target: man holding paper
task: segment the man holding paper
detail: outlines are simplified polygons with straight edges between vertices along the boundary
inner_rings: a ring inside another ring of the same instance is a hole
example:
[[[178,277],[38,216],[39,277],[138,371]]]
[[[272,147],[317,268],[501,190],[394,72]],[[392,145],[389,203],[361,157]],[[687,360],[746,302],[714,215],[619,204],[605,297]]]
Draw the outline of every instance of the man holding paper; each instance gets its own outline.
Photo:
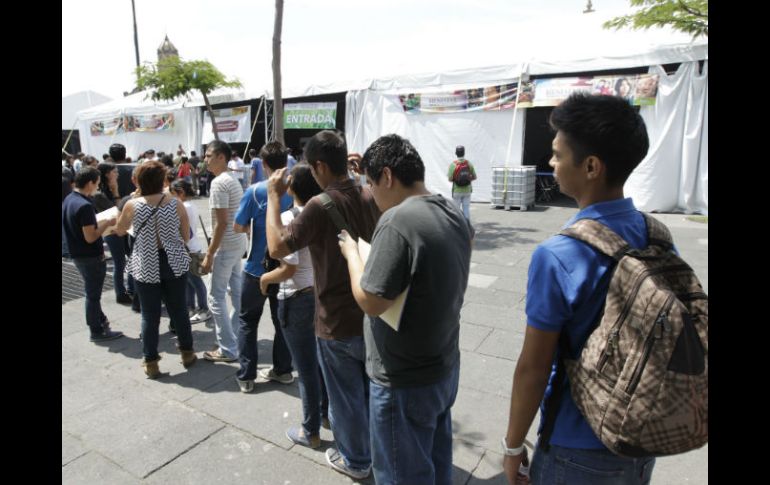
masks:
[[[370,380],[370,429],[373,469],[377,484],[404,483],[452,484],[452,449],[451,408],[457,395],[459,375],[459,316],[468,279],[473,229],[455,204],[438,194],[431,194],[424,186],[424,163],[410,142],[396,135],[387,135],[376,140],[365,152],[361,166],[365,172],[377,205],[383,213],[373,234],[370,253],[364,263],[358,243],[343,230],[339,244],[348,266],[354,298],[367,315],[364,331],[366,350],[366,370]]]

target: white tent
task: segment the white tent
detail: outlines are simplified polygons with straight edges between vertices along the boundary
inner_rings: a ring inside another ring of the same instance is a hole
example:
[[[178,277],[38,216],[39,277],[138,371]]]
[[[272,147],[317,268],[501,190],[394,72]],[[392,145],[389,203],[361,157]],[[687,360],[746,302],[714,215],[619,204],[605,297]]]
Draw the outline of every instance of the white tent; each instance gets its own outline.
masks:
[[[650,152],[626,184],[626,195],[633,197],[638,208],[648,211],[682,211],[707,213],[707,168],[708,164],[707,121],[707,69],[698,74],[698,61],[708,59],[708,43],[652,47],[621,55],[562,60],[543,58],[502,66],[405,76],[370,81],[365,88],[347,92],[346,131],[349,150],[361,152],[382,134],[396,133],[411,140],[426,164],[426,184],[429,190],[450,196],[451,184],[447,179],[447,167],[454,157],[454,146],[465,145],[467,157],[474,163],[478,177],[474,184],[473,201],[490,201],[492,166],[522,166],[526,109],[495,111],[471,111],[447,114],[406,114],[395,95],[413,92],[430,93],[482,87],[515,82],[522,76],[575,73],[651,66],[649,71],[661,74],[656,105],[642,107],[640,111],[647,124],[651,145]],[[683,63],[676,75],[667,77],[660,64]]]
[[[93,91],[83,91],[62,97],[62,130],[70,130],[75,129],[75,124],[78,112],[107,102],[113,99]]]
[[[126,146],[127,156],[134,157],[151,148],[158,152],[175,153],[179,144],[186,148],[199,146],[202,138],[202,115],[199,108],[205,104],[201,95],[197,92],[188,99],[182,99],[169,102],[152,100],[148,92],[140,92],[88,109],[77,112],[77,127],[80,131],[81,148],[84,153],[95,155],[108,152],[109,146],[114,143],[120,143]],[[164,130],[140,131],[105,130],[101,132],[94,123],[111,123],[118,118],[126,116],[162,116],[173,114],[173,126]],[[215,90],[209,97],[210,103],[215,104],[248,99],[243,91],[230,89]]]

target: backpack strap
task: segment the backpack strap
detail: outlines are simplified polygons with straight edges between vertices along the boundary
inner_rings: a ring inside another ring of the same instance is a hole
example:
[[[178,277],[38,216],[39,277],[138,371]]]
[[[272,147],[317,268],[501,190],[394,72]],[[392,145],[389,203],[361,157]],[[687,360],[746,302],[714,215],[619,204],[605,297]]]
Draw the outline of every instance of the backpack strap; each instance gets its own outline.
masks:
[[[673,240],[670,231],[664,224],[653,217],[645,213],[643,213],[647,227],[648,237],[648,245],[657,245],[669,251],[673,249]]]
[[[344,218],[340,213],[331,197],[325,192],[320,192],[319,198],[325,211],[326,211],[339,231],[346,230],[352,236],[351,231]]]
[[[598,221],[591,219],[581,219],[572,224],[571,226],[561,231],[560,234],[566,236],[574,238],[587,244],[601,253],[607,255],[617,262],[628,251],[633,249],[627,242],[608,227]]]
[[[550,448],[550,441],[555,425],[556,420],[566,386],[568,386],[565,361],[563,360],[569,356],[569,345],[566,330],[562,330],[559,337],[559,356],[555,375],[553,380],[551,393],[548,397],[544,404],[543,425],[538,441],[538,447],[545,452],[548,452]]]

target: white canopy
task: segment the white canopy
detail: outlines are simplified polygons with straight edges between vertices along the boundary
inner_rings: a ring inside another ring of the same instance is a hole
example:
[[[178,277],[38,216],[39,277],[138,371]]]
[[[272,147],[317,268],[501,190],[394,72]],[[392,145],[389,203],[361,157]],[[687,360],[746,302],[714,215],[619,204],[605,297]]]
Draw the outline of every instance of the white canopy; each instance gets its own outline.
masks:
[[[707,70],[701,75],[697,73],[697,60],[708,60],[708,43],[648,47],[618,55],[562,60],[540,58],[509,65],[402,76],[386,79],[372,80],[366,88],[348,92],[346,100],[346,132],[349,150],[361,153],[380,136],[394,132],[409,139],[419,151],[426,166],[426,185],[429,190],[451,196],[451,186],[447,173],[449,164],[454,158],[454,146],[465,145],[467,158],[474,164],[478,179],[474,184],[473,201],[489,201],[491,197],[491,169],[495,166],[516,166],[536,161],[522,161],[524,131],[527,109],[496,111],[473,111],[445,114],[406,114],[393,93],[447,91],[515,82],[521,76],[579,73],[651,66],[651,71],[662,75],[655,106],[642,107],[640,111],[647,124],[651,143],[650,152],[626,185],[626,195],[634,197],[638,208],[648,211],[666,211],[681,210],[707,213],[707,110],[703,108],[707,100]],[[668,79],[660,64],[683,63],[674,80]],[[671,81],[682,86],[677,97],[667,95]],[[657,179],[664,178],[666,189],[661,192]],[[693,90],[698,93],[694,99],[686,94]],[[683,139],[687,139],[688,147],[683,154]],[[650,167],[651,159],[657,161]]]
[[[92,91],[83,91],[62,97],[62,130],[69,130],[74,129],[77,118],[77,113],[82,110],[108,102],[113,99],[99,93]]]

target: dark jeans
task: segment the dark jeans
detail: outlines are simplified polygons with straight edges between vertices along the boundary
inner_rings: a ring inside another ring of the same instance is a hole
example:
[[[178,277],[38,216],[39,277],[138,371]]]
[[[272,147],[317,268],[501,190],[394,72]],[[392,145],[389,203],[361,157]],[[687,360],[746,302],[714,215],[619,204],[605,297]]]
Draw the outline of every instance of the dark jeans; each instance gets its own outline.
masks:
[[[146,283],[136,280],[135,283],[138,295],[141,302],[143,354],[145,361],[157,360],[158,356],[159,327],[161,314],[161,299],[165,302],[168,313],[171,320],[171,326],[175,328],[178,340],[178,349],[183,350],[193,350],[193,340],[186,302],[186,290],[187,280],[186,273],[179,277],[175,277],[169,265],[165,251],[159,250],[159,257],[161,283]]]
[[[423,484],[452,485],[452,434],[451,409],[457,395],[459,378],[459,360],[449,374],[436,383],[428,385],[402,388],[385,387],[370,381],[370,426],[373,472],[377,484]]]
[[[369,428],[369,380],[365,371],[365,348],[362,335],[346,339],[328,340],[317,338],[319,359],[329,397],[329,417],[337,448],[348,466],[361,470],[368,469],[371,463]]]
[[[113,234],[103,237],[108,246],[113,260],[113,282],[116,298],[125,295],[127,292],[124,283],[124,272],[126,264],[126,245],[125,236],[118,236]]]
[[[106,274],[106,264],[104,255],[99,256],[80,258],[74,258],[73,261],[80,274],[84,281],[85,293],[85,302],[86,322],[89,327],[91,332],[91,336],[101,335],[104,331],[104,324],[108,321],[102,310],[100,302],[104,281]]]
[[[293,361],[298,371],[299,388],[303,411],[303,420],[302,425],[306,436],[319,434],[322,411],[321,381],[314,325],[315,303],[315,297],[313,292],[308,292],[283,300],[279,300],[278,312],[284,336]]]
[[[273,342],[272,357],[274,371],[280,375],[292,371],[292,358],[285,341],[278,316],[278,301],[276,297],[265,297],[261,292],[259,283],[260,279],[244,272],[242,280],[241,307],[239,316],[238,345],[240,367],[236,375],[239,380],[254,380],[256,376],[256,371],[258,360],[257,331],[259,322],[263,312],[265,300],[269,298],[270,304],[271,317],[275,330],[275,334]]]
[[[551,445],[549,452],[544,452],[538,447],[535,451],[530,468],[531,484],[536,485],[645,485],[650,483],[652,473],[655,463],[655,457],[641,458],[627,458],[616,455],[608,450],[576,449]]]
[[[188,272],[187,277],[188,277],[187,288],[187,305],[190,310],[200,309],[201,310],[208,310],[207,295],[207,290],[204,282],[200,276]],[[198,303],[197,307],[195,306],[196,298]]]

